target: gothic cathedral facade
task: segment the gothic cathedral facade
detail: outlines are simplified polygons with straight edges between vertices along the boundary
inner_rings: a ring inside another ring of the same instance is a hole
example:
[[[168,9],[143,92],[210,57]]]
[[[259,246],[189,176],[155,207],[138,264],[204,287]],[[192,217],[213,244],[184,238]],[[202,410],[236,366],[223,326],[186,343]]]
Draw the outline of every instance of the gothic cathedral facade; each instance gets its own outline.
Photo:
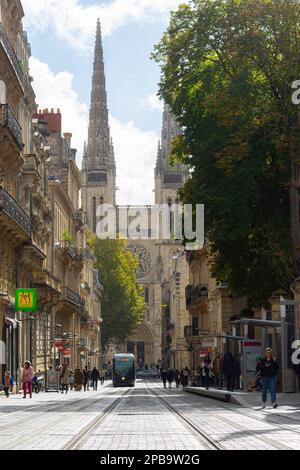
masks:
[[[123,348],[128,352],[133,352],[141,364],[154,365],[163,362],[168,362],[168,356],[170,348],[168,341],[168,331],[170,327],[169,313],[170,297],[170,282],[172,275],[172,262],[175,255],[182,251],[181,243],[175,240],[129,239],[126,246],[139,258],[139,267],[137,271],[138,282],[143,287],[146,304],[146,310],[142,324],[134,331]],[[108,115],[106,85],[102,39],[100,23],[98,19],[93,71],[88,141],[84,148],[82,171],[83,184],[82,193],[82,207],[87,214],[90,230],[96,233],[97,219],[97,208],[102,204],[110,204],[116,206],[116,210],[122,210],[116,204],[116,168],[113,144],[110,134]],[[167,105],[165,106],[163,116],[162,136],[159,144],[156,165],[154,174],[155,190],[155,204],[165,204],[172,205],[178,201],[178,191],[185,182],[188,176],[187,167],[179,163],[172,167],[169,162],[173,139],[181,132]],[[181,282],[188,285],[187,269]],[[185,298],[180,300],[185,303]]]

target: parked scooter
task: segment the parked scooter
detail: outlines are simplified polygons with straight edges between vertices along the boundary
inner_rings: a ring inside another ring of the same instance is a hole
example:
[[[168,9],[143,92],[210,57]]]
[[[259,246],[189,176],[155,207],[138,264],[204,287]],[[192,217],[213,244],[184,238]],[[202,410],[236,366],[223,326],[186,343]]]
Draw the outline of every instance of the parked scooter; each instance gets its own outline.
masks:
[[[35,374],[33,378],[32,385],[32,391],[37,394],[43,390],[44,376]]]

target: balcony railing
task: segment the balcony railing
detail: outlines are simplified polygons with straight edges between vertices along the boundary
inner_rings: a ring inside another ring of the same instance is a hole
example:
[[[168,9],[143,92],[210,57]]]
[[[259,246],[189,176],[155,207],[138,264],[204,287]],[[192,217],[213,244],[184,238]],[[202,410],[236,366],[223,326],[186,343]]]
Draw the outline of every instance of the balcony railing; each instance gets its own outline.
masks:
[[[0,126],[8,129],[15,140],[15,141],[20,149],[21,151],[23,147],[22,129],[20,125],[9,106],[6,104],[0,104]]]
[[[80,295],[71,289],[66,287],[65,292],[65,299],[77,306],[80,307],[84,308],[85,306],[85,302]]]
[[[208,296],[208,285],[206,284],[199,284],[195,286],[189,285],[186,288],[186,307],[188,308],[190,307],[196,302],[200,299],[209,297]]]
[[[24,76],[18,60],[14,50],[10,43],[10,42],[5,31],[1,22],[0,23],[0,44],[4,50],[19,81],[22,88],[23,88]]]
[[[32,229],[32,223],[30,218],[28,215],[20,205],[5,189],[0,186],[0,213],[3,212],[9,217],[30,237]]]
[[[75,261],[79,263],[83,263],[85,256],[85,251],[81,249],[72,245],[72,243],[65,241],[61,242],[57,244],[57,249],[61,250],[62,252],[71,258]]]

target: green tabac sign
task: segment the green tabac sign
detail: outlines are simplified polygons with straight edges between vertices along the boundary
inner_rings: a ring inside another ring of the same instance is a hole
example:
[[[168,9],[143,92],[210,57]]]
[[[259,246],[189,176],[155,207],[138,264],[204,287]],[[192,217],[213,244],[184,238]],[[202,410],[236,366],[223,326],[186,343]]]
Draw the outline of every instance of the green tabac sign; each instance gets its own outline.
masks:
[[[16,289],[15,292],[15,310],[18,311],[27,311],[36,312],[37,310],[37,290],[35,289]]]

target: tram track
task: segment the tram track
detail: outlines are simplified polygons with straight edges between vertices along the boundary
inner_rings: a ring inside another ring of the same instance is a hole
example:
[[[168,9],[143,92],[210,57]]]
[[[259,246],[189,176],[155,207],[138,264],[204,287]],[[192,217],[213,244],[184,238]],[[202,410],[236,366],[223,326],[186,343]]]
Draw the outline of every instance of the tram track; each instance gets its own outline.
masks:
[[[95,417],[95,419],[79,432],[68,442],[63,446],[62,450],[78,450],[81,444],[89,438],[89,436],[93,431],[96,428],[106,419],[119,404],[123,399],[124,397],[128,395],[131,389],[127,389],[124,393],[110,404],[100,413]]]
[[[273,439],[264,436],[260,436],[260,440],[265,443],[274,447],[274,449],[281,450],[294,450],[293,448],[279,442]],[[300,430],[296,430],[290,426],[280,423],[276,420],[271,419],[269,414],[267,424],[274,424],[277,426],[277,430],[285,431],[296,434],[300,435]],[[235,413],[248,418],[252,420],[261,422],[266,424],[266,420],[263,418],[258,416],[254,416],[248,411],[244,410],[240,411],[237,406],[233,409]],[[243,427],[234,422],[229,418],[222,416],[220,419],[225,423],[230,425],[234,427],[237,432],[244,431]],[[229,411],[227,407],[219,403],[218,402],[218,407],[225,411]],[[249,436],[254,436],[255,438],[255,433],[249,430]],[[287,418],[291,420],[293,418]],[[174,406],[169,404],[169,406]]]
[[[226,450],[223,446],[212,439],[209,435],[199,428],[189,419],[174,406],[172,405],[149,386],[145,380],[146,387],[152,394],[158,398],[160,402],[180,419],[189,429],[193,434],[202,444],[206,444],[209,450]]]

